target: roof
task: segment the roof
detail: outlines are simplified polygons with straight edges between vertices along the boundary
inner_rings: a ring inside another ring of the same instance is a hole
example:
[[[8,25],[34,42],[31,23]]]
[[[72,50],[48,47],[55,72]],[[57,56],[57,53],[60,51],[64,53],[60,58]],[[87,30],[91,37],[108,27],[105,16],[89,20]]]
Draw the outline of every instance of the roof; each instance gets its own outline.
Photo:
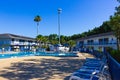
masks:
[[[0,34],[0,39],[13,39],[11,38],[16,39],[28,40],[35,41],[35,38],[28,37],[19,35],[12,34],[8,33],[3,33],[5,34]]]
[[[91,38],[99,37],[103,36],[107,36],[114,35],[114,32],[106,32],[108,33],[103,33],[94,35],[81,38],[77,39],[76,38],[76,42],[78,40],[83,40]]]

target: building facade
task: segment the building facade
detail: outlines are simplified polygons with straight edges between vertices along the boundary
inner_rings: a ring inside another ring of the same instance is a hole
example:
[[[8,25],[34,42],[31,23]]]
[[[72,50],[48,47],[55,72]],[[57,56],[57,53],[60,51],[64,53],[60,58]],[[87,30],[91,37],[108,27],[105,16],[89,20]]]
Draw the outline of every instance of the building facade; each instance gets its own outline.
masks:
[[[4,49],[6,51],[20,51],[31,50],[35,48],[35,46],[39,45],[38,44],[34,38],[27,37],[18,35],[11,34],[7,33],[8,34],[0,34],[0,50]]]
[[[107,48],[109,47],[115,49],[117,49],[117,41],[116,37],[115,37],[113,32],[107,32],[109,33],[104,33],[90,36],[82,38],[76,40],[77,42],[77,46],[76,44],[77,49],[85,51],[87,50],[90,51],[96,50],[99,51],[103,51]]]

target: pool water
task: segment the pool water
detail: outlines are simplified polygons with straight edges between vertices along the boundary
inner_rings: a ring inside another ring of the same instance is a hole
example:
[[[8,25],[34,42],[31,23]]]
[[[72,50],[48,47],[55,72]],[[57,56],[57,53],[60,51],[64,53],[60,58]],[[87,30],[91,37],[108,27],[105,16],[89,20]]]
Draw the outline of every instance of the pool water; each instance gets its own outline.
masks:
[[[0,54],[0,59],[5,58],[11,58],[20,57],[29,56],[33,56],[35,55],[31,52],[20,52],[16,53],[12,53],[4,54]]]
[[[49,56],[62,57],[78,57],[76,53],[67,53],[61,52],[63,53],[55,52],[39,52],[34,55],[39,56]]]
[[[32,56],[49,56],[62,57],[78,57],[76,53],[65,53],[51,52],[18,52],[20,53],[16,53],[4,54],[0,54],[0,59],[7,58],[12,58],[19,57]]]

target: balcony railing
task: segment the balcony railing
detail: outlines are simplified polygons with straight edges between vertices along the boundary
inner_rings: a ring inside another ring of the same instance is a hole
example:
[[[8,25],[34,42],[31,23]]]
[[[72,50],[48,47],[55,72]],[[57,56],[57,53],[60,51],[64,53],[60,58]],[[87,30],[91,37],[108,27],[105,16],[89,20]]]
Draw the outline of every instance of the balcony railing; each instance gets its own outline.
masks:
[[[11,43],[9,44],[14,45],[31,45],[29,46],[33,45],[37,45],[37,43],[33,42],[34,43],[29,42],[31,43],[27,42],[19,42],[11,41]]]
[[[118,43],[90,43],[88,44],[82,44],[85,45],[116,45]],[[80,43],[79,45],[81,45]]]

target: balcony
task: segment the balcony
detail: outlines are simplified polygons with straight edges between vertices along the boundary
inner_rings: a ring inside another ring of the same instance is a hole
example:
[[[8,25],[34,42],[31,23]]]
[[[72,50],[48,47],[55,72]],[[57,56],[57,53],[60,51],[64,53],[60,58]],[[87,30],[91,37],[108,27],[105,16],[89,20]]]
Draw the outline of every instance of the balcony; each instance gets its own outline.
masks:
[[[9,44],[14,45],[20,45],[18,46],[23,45],[28,45],[33,46],[31,45],[36,45],[38,44],[34,42],[30,43],[32,42],[21,42],[15,41],[11,41],[11,43]]]
[[[17,41],[11,41],[10,44],[13,45],[18,45],[21,44]]]
[[[103,42],[105,43],[94,43],[84,44],[82,45],[91,46],[89,45],[94,46],[101,46],[99,45],[104,46],[112,46],[118,44],[116,43],[109,43]]]

